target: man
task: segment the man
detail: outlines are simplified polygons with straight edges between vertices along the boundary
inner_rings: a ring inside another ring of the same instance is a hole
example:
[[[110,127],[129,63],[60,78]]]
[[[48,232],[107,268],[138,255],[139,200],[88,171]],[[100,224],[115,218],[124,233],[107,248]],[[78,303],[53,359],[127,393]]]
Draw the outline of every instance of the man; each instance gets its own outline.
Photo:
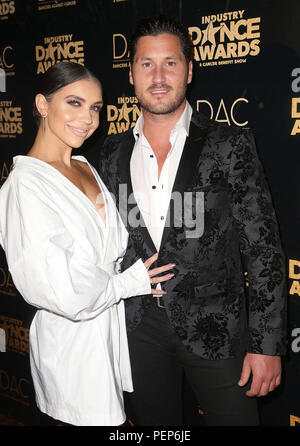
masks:
[[[117,204],[131,237],[123,264],[124,268],[139,256],[144,259],[158,251],[158,264],[175,263],[175,277],[161,286],[168,293],[162,297],[142,296],[128,300],[126,312],[134,391],[128,398],[135,425],[182,425],[182,379],[183,373],[190,382],[207,425],[259,425],[255,396],[265,395],[279,385],[281,374],[281,356],[285,351],[285,295],[284,264],[276,221],[265,179],[255,151],[253,139],[248,129],[232,128],[210,120],[192,110],[186,99],[186,89],[192,78],[191,44],[187,30],[172,20],[160,17],[141,21],[132,39],[129,80],[134,87],[142,112],[133,130],[107,138],[101,153],[100,168],[102,177],[117,200]],[[248,287],[243,278],[247,272]]]

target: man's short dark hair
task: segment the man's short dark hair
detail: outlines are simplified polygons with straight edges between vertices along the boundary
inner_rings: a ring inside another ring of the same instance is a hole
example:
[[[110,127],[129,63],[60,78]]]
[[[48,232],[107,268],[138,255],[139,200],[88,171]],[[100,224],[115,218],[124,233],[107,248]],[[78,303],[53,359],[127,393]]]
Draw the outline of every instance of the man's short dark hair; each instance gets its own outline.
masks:
[[[187,28],[186,28],[175,19],[160,15],[162,16],[152,17],[143,19],[139,22],[133,35],[132,35],[129,47],[130,51],[130,60],[132,65],[137,47],[137,43],[140,38],[146,36],[156,36],[165,33],[177,36],[180,40],[181,46],[182,51],[188,64],[193,57],[193,45]]]

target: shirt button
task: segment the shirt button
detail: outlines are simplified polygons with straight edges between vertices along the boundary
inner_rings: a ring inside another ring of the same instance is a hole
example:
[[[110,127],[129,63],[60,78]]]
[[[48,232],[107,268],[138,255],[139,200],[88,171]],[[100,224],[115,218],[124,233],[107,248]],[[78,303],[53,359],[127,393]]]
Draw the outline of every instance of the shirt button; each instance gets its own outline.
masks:
[[[164,216],[161,216],[160,219],[163,220],[164,220]]]
[[[156,186],[154,185],[153,184],[152,189],[156,189]]]
[[[151,153],[150,158],[154,158],[154,154],[153,156]]]

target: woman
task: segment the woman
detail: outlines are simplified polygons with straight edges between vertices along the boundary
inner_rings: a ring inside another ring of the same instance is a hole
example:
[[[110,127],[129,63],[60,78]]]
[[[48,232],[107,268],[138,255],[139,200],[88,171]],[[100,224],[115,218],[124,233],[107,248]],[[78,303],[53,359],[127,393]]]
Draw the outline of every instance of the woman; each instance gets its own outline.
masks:
[[[156,276],[170,269],[174,264],[149,270],[157,254],[143,263],[141,259],[121,274],[119,267],[126,249],[128,234],[122,223],[111,196],[95,170],[83,156],[71,156],[72,148],[78,148],[98,127],[100,110],[103,105],[101,84],[87,69],[78,64],[64,62],[51,67],[43,77],[41,88],[35,99],[34,113],[39,125],[36,140],[26,156],[14,156],[14,168],[0,191],[0,241],[5,251],[10,272],[16,287],[27,302],[39,308],[32,322],[30,330],[30,358],[37,403],[41,411],[54,418],[73,425],[121,425],[125,420],[122,391],[132,391],[132,384],[122,299],[142,294],[156,294],[162,291],[151,290],[150,279],[153,284],[170,279],[171,275]]]

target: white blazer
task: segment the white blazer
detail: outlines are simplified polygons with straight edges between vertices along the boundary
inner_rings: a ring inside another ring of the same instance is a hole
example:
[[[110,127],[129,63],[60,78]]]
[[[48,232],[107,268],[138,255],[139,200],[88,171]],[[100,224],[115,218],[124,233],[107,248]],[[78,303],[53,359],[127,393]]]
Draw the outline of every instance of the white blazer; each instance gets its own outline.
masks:
[[[141,259],[121,274],[120,265],[127,247],[128,235],[110,194],[94,168],[89,165],[105,197],[106,224],[95,206],[86,195],[54,167],[43,161],[27,156],[15,156],[13,169],[0,191],[0,242],[5,251],[9,269],[15,285],[25,300],[38,308],[30,328],[30,359],[37,404],[41,411],[52,417],[74,425],[121,425],[126,419],[123,406],[123,390],[133,391],[125,323],[123,299],[133,296],[149,294],[151,290],[149,276]],[[76,156],[75,159],[87,162],[83,156]]]

